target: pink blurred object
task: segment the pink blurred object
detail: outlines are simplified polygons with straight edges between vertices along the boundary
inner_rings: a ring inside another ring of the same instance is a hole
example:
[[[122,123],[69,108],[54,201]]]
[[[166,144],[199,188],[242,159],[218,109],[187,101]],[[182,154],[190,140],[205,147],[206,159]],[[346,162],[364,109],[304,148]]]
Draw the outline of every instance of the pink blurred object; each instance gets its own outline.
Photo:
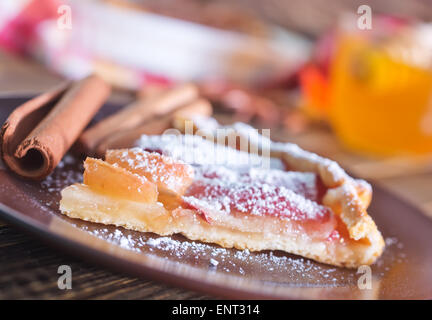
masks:
[[[60,17],[59,6],[70,3],[63,0],[27,0],[14,2],[0,3],[1,17],[4,21],[0,26],[0,47],[13,54],[33,56],[42,60],[49,68],[70,78],[79,78],[95,69],[103,69],[103,73],[109,78],[120,78],[118,85],[129,87],[139,87],[147,84],[168,85],[173,84],[169,78],[153,73],[126,67],[120,64],[116,65],[102,60],[97,62],[97,67],[95,67],[95,58],[91,53],[84,50],[73,42],[68,43],[57,38],[46,38],[44,25],[49,23],[50,29],[56,29],[56,19]],[[67,29],[61,33],[67,40],[69,36]],[[12,6],[13,10],[4,10]]]
[[[121,6],[109,1],[32,0],[16,0],[21,3],[28,1],[2,28],[0,20],[0,46],[17,53],[25,53],[40,60],[50,69],[68,78],[74,79],[81,78],[90,73],[97,73],[113,85],[131,89],[138,89],[150,83],[167,85],[179,81],[199,81],[210,76],[222,78],[248,85],[271,79],[282,70],[285,76],[308,58],[310,51],[310,42],[301,37],[276,27],[269,28],[269,34],[264,38],[212,27],[156,14],[143,10],[135,10],[131,7]],[[63,13],[59,9],[62,4],[69,5],[71,16],[71,24],[69,28],[60,28],[58,22]],[[0,16],[4,5],[0,1]],[[9,4],[16,4],[10,0]]]
[[[57,0],[29,0],[18,13],[17,15],[10,17],[10,20],[6,22],[0,32],[0,46],[10,52],[18,54],[28,53],[30,47],[32,47],[36,40],[38,35],[37,34],[36,27],[43,21],[56,18],[57,16],[57,9],[61,3]]]

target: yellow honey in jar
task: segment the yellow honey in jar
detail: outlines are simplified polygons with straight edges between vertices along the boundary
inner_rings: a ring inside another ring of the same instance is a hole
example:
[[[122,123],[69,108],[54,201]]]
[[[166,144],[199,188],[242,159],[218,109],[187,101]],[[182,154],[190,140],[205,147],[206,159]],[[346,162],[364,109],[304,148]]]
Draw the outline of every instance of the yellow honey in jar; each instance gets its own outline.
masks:
[[[352,35],[340,36],[338,48],[331,67],[330,104],[330,120],[337,135],[348,147],[356,151],[380,155],[421,154],[432,153],[432,69],[426,64],[416,62],[428,62],[428,53],[432,57],[432,52],[424,52],[412,47],[407,48],[405,43],[401,43],[398,48],[394,46],[373,46],[368,39]]]

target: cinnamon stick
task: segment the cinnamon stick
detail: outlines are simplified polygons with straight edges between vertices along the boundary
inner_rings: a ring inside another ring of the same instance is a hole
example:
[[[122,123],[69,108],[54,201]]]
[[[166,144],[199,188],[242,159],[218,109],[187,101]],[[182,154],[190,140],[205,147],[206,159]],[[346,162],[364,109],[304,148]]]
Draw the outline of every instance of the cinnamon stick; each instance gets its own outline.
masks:
[[[146,99],[140,99],[126,107],[121,111],[113,115],[102,120],[84,132],[79,138],[77,142],[77,147],[81,153],[88,155],[94,155],[99,146],[105,139],[109,138],[117,132],[121,132],[129,130],[150,119],[156,116],[160,116],[168,113],[183,105],[195,100],[198,96],[198,90],[194,84],[184,84],[172,89],[161,92],[157,92]]]
[[[193,103],[189,105],[179,109],[173,112],[171,119],[171,123],[172,127],[184,132],[186,131],[186,122],[189,121],[195,117],[202,117],[207,118],[211,116],[213,112],[212,104],[207,100],[202,98],[197,100]],[[193,128],[194,130],[197,128]]]
[[[210,116],[212,112],[212,108],[209,102],[204,99],[199,99],[190,103],[180,107],[173,112],[157,117],[155,117],[135,127],[128,130],[118,132],[105,139],[98,147],[96,151],[96,156],[103,157],[107,149],[129,148],[134,146],[134,142],[143,134],[152,135],[158,135],[163,134],[165,130],[172,128],[172,123],[174,119],[178,119],[178,116],[189,115],[191,114],[203,116]]]
[[[79,135],[108,97],[111,89],[100,77],[94,75],[77,82],[68,82],[23,104],[14,110],[3,125],[0,132],[1,156],[6,166],[14,172],[22,177],[39,180],[50,174]]]

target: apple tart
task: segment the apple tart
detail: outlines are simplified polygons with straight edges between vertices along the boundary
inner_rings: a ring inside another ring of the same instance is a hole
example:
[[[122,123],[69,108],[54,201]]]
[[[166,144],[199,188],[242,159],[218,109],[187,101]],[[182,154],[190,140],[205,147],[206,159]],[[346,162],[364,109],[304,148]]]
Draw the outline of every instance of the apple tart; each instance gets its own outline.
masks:
[[[109,224],[143,232],[151,232],[166,236],[179,233],[192,240],[214,243],[227,248],[248,249],[252,251],[267,250],[279,250],[303,256],[323,263],[353,268],[374,263],[384,250],[384,241],[374,222],[366,211],[370,201],[372,191],[370,185],[364,181],[351,178],[334,162],[303,150],[292,144],[270,142],[270,158],[212,142],[195,135],[170,135],[142,136],[134,148],[107,150],[104,160],[89,158],[85,159],[83,183],[69,186],[62,190],[60,211],[67,216],[104,224]],[[242,136],[250,127],[239,125],[232,127],[234,133]],[[248,137],[250,143],[254,143],[252,138]]]

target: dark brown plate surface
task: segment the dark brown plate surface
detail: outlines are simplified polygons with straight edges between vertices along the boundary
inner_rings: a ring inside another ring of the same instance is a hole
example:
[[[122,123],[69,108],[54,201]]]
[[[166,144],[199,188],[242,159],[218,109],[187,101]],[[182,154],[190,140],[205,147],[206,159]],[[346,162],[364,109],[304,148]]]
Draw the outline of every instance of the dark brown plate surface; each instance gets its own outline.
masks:
[[[67,155],[52,175],[40,183],[24,181],[5,170],[3,165],[0,169],[0,217],[37,235],[54,245],[96,262],[131,274],[153,279],[227,298],[296,298],[319,299],[381,299],[432,298],[432,222],[418,210],[378,187],[374,185],[374,198],[369,210],[386,240],[387,246],[383,255],[372,268],[372,289],[359,289],[358,282],[362,274],[357,271],[328,266],[303,258],[281,252],[253,252],[235,250],[188,240],[182,236],[164,237],[149,233],[141,233],[119,228],[70,219],[61,215],[58,209],[60,191],[63,187],[81,179],[82,168],[79,160]],[[4,121],[13,108],[23,102],[23,98],[0,99],[0,121]],[[98,117],[113,111],[118,106],[106,105]]]

